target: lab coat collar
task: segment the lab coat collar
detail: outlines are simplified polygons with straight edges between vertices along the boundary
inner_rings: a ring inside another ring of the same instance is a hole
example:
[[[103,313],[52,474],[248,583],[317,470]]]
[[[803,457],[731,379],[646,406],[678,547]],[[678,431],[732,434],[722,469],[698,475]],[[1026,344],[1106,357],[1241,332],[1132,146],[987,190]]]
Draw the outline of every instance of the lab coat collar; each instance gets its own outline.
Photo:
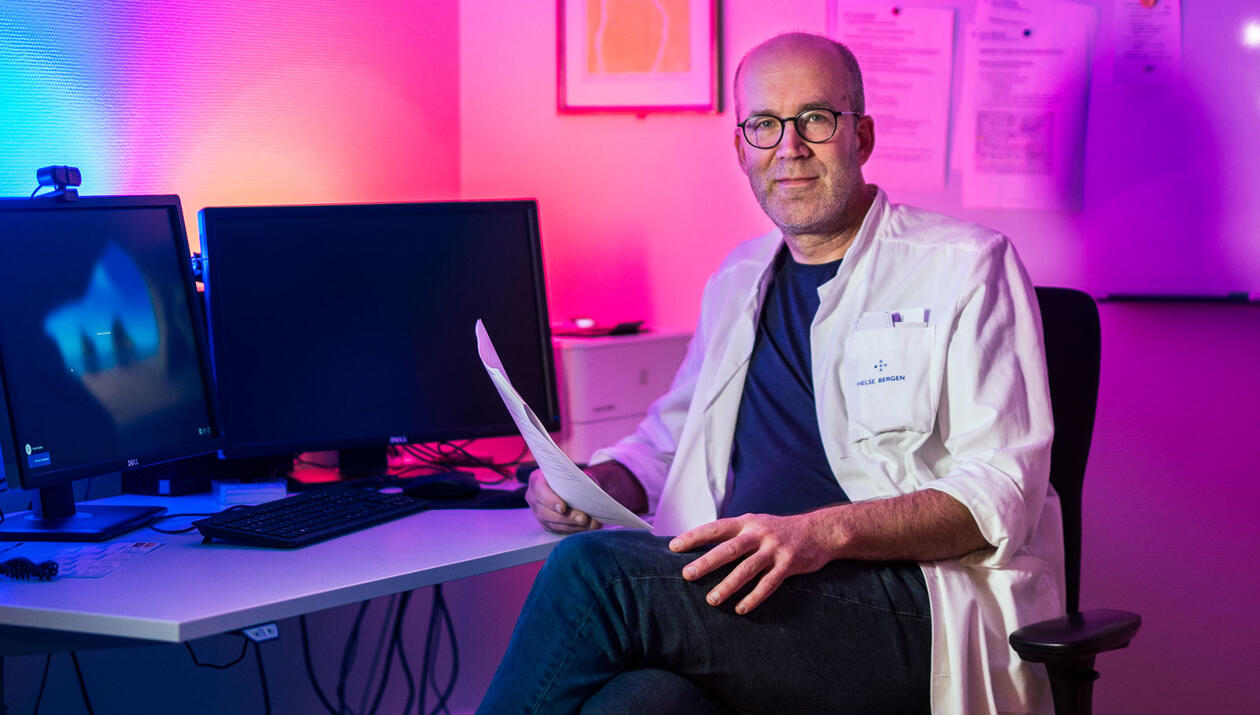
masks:
[[[771,278],[775,259],[785,242],[782,232],[777,229],[771,233],[775,238],[754,254],[732,268],[736,270],[757,270],[756,290],[747,296],[720,359],[717,377],[704,399],[705,411],[709,411],[717,399],[746,365],[751,356],[759,314]],[[870,207],[842,262],[836,277],[820,286],[820,315],[831,314],[831,308],[844,292],[840,287],[846,285],[860,256],[868,251],[876,239],[881,227],[885,225],[891,207],[884,190],[876,185],[876,194]]]
[[[888,224],[887,220],[892,208],[886,194],[882,188],[872,184],[875,189],[875,196],[855,237],[845,255],[840,270],[841,274],[845,271],[845,267],[854,265],[861,256],[872,247],[882,229]]]
[[[782,232],[777,229],[770,234],[775,238],[764,247],[732,270],[755,270],[759,273],[755,285],[757,289],[747,295],[731,328],[730,336],[721,355],[715,381],[710,390],[703,398],[706,412],[712,407],[713,403],[732,380],[749,361],[755,340],[755,332],[760,310],[771,278],[775,257],[785,244]]]

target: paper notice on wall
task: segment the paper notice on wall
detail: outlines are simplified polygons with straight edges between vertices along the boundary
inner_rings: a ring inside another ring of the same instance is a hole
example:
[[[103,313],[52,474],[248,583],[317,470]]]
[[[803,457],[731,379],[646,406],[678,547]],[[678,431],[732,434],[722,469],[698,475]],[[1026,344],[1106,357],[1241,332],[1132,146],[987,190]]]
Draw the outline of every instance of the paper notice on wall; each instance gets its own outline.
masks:
[[[1083,149],[1092,42],[1097,25],[1097,8],[1072,2],[1022,3],[1017,0],[980,0],[976,21],[965,29],[963,83],[954,149],[954,166],[961,171],[963,206],[1049,210],[1078,210],[1081,202]]]
[[[1119,84],[1144,85],[1158,85],[1171,83],[1181,74],[1181,23],[1180,0],[1118,0],[1115,21],[1111,25],[1114,36],[1110,39],[1116,49],[1115,62],[1115,81]]]
[[[977,0],[975,23],[993,26],[1016,26],[1021,30],[1040,23],[1048,17],[1052,17],[1058,10],[1052,6],[1064,4],[1057,0],[986,0]]]
[[[861,68],[865,90],[865,112],[875,120],[877,142],[875,151],[863,170],[865,179],[889,188],[943,189],[946,175],[946,153],[953,60],[954,10],[946,8],[874,8],[871,4],[842,0],[835,5],[833,36],[853,50]]]
[[[650,525],[610,496],[568,458],[552,439],[540,421],[512,385],[483,324],[478,319],[475,328],[479,355],[486,370],[552,490],[573,508],[580,510],[602,523],[619,525],[632,528],[651,529]]]

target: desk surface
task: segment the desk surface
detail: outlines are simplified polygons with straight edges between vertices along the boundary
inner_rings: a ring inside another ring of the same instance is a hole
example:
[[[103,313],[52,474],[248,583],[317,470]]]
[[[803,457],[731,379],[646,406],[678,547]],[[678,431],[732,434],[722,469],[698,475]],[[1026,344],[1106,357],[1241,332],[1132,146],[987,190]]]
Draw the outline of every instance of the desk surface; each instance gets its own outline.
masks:
[[[502,510],[437,510],[424,512],[296,550],[280,550],[202,542],[201,534],[166,535],[144,528],[119,537],[114,541],[158,541],[163,546],[101,578],[62,578],[49,582],[5,581],[0,588],[0,653],[38,652],[31,639],[42,640],[47,648],[59,635],[90,646],[93,637],[107,644],[116,639],[175,643],[545,559],[559,538],[542,530],[528,509]],[[220,510],[209,496],[166,498],[123,495],[100,503],[167,505],[169,514]],[[180,527],[187,521],[174,518],[163,527]]]

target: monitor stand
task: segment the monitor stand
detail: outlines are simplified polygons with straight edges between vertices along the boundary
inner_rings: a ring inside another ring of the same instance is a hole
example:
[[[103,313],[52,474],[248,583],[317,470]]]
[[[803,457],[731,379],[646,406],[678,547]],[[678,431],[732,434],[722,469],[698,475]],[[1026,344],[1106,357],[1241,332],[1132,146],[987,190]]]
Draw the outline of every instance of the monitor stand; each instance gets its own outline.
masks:
[[[72,485],[68,483],[52,487],[40,488],[34,496],[32,511],[6,515],[4,522],[0,524],[0,541],[101,542],[143,526],[152,518],[164,512],[165,507],[105,505],[86,503],[76,510]]]
[[[351,449],[343,449],[338,451],[339,472],[343,478],[355,478],[369,476],[378,476],[386,473],[388,468],[388,452],[385,446]]]

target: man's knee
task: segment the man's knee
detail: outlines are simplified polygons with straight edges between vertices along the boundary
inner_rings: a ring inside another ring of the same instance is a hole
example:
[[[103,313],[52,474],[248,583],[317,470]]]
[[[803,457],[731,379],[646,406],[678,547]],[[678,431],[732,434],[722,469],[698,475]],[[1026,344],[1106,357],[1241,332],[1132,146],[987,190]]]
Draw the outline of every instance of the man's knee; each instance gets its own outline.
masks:
[[[661,563],[675,557],[667,548],[667,540],[642,531],[592,531],[568,536],[554,548],[543,570],[550,577],[572,578],[576,576],[599,582],[603,585],[609,580],[617,577],[661,570]]]

